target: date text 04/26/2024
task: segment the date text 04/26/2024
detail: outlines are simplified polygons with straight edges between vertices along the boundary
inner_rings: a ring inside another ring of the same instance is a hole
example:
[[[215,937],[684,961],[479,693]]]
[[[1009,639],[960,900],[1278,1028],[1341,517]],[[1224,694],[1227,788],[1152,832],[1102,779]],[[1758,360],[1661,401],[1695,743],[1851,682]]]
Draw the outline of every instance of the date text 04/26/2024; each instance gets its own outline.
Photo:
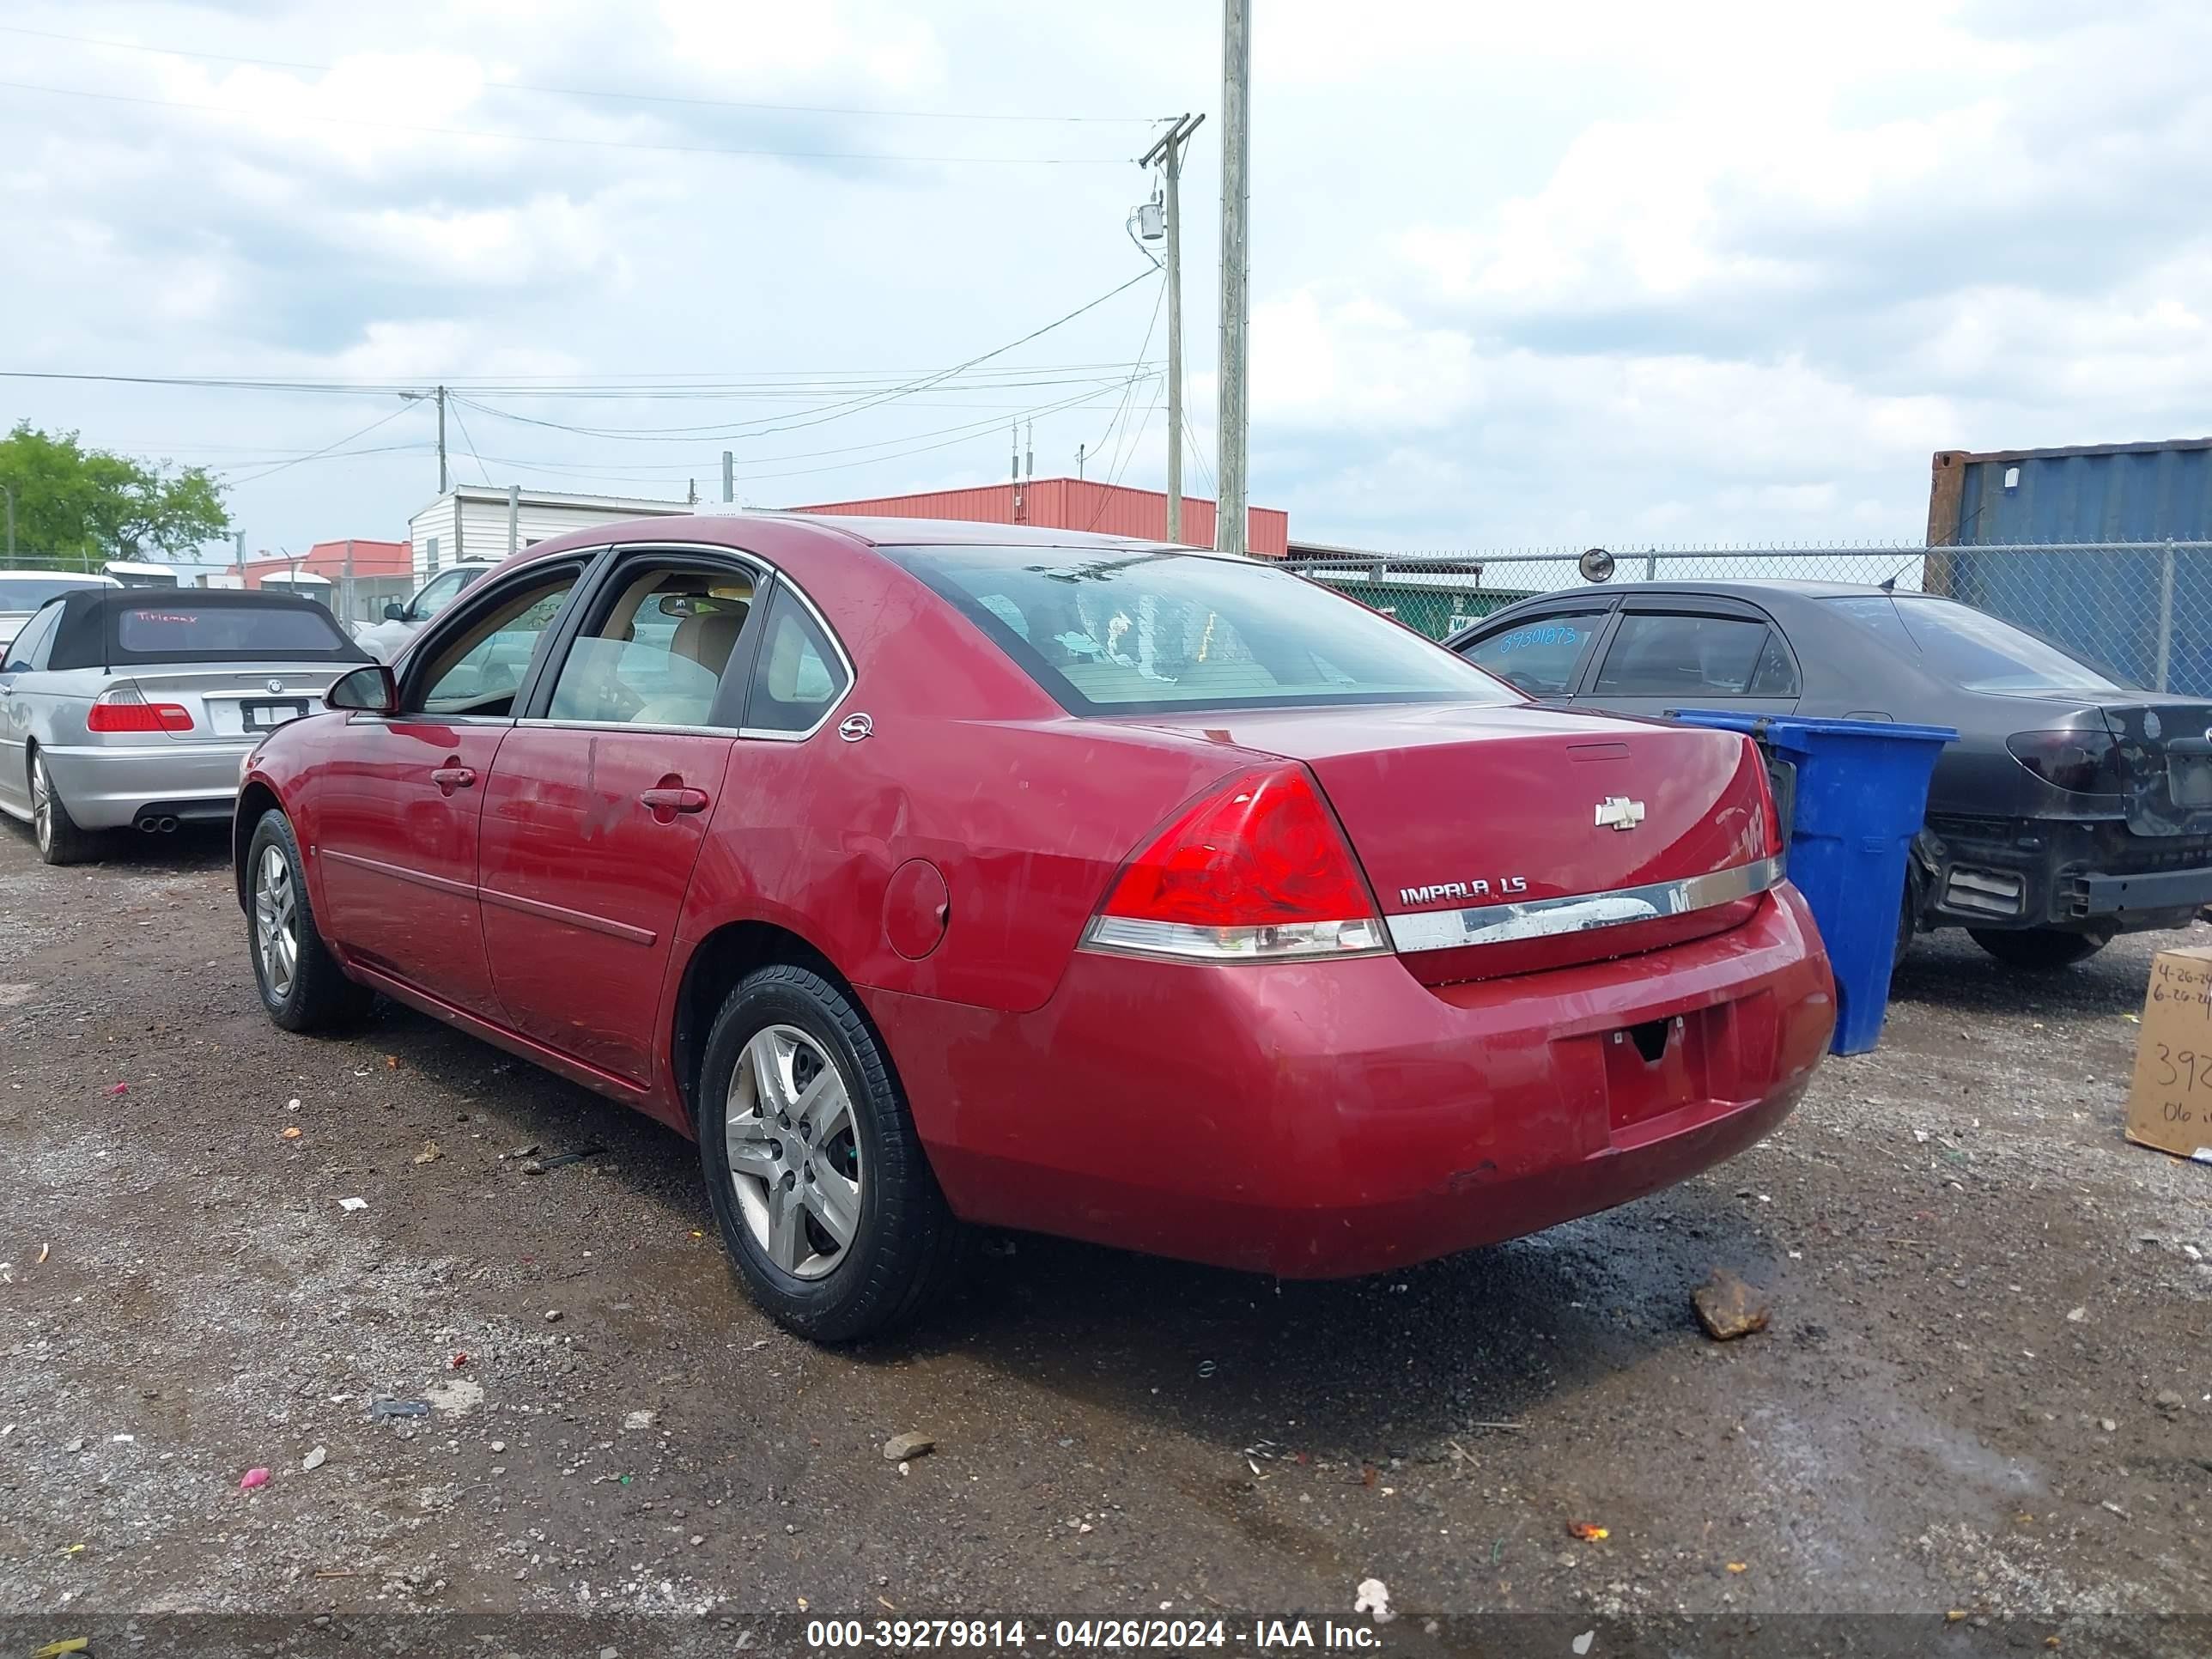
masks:
[[[1036,1650],[1042,1651],[1149,1650],[1170,1651],[1238,1650],[1256,1654],[1312,1650],[1376,1651],[1382,1648],[1381,1632],[1371,1625],[1302,1619],[1261,1619],[1239,1626],[1224,1620],[1137,1618],[1064,1620],[819,1620],[808,1621],[805,1637],[809,1648],[819,1650],[959,1649]]]

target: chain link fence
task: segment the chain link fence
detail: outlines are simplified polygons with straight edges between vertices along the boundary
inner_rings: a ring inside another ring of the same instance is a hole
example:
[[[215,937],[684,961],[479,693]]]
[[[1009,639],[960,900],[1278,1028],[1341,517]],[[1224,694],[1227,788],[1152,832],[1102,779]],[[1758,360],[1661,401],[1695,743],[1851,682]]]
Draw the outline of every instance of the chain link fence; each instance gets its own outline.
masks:
[[[1874,586],[1948,596],[2051,640],[2124,683],[2148,689],[2212,696],[2212,541],[2165,541],[1972,546],[1679,547],[1611,555],[1614,570],[1608,583],[1807,580]],[[1579,550],[1556,550],[1439,557],[1329,557],[1300,560],[1292,568],[1434,638],[1444,638],[1508,604],[1533,595],[1596,587],[1581,574]]]

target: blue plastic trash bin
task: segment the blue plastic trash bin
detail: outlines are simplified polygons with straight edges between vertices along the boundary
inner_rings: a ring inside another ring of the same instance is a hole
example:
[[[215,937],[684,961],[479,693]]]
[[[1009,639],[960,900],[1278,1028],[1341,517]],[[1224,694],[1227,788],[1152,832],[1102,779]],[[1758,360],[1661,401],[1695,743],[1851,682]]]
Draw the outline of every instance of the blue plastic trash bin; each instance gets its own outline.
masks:
[[[1756,739],[1770,758],[1790,768],[1790,800],[1783,805],[1789,877],[1808,900],[1829,955],[1840,1005],[1831,1052],[1860,1054],[1877,1046],[1886,1011],[1911,843],[1923,824],[1929,778],[1942,748],[1959,736],[1954,728],[1873,721],[1742,714],[1717,710],[1682,709],[1675,716],[1688,723],[1742,732]]]

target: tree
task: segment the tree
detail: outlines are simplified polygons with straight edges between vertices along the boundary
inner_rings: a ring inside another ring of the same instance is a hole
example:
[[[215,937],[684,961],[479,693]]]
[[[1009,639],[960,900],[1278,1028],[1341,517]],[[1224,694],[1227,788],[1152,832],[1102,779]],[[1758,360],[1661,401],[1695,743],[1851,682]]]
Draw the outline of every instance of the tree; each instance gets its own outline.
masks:
[[[204,467],[188,467],[172,472],[165,464],[151,467],[125,456],[82,447],[76,432],[49,435],[24,422],[0,441],[0,483],[14,493],[16,550],[60,563],[90,565],[106,558],[136,559],[151,552],[176,556],[228,532],[229,515],[222,500],[222,488]]]

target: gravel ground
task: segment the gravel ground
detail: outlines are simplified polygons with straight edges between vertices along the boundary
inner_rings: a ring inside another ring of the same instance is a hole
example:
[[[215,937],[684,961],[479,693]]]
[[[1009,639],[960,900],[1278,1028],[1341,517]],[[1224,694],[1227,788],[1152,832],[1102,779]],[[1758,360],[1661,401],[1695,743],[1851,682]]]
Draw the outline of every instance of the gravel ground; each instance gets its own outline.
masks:
[[[12,1182],[0,1243],[0,1613],[39,1616],[50,1636],[73,1616],[195,1611],[362,1619],[397,1607],[483,1614],[659,1613],[732,1621],[797,1609],[887,1617],[1025,1607],[1109,1613],[1351,1610],[1370,1576],[1411,1615],[1535,1609],[1601,1620],[1814,1612],[1943,1614],[2053,1636],[2099,1615],[2212,1613],[2212,1171],[2124,1143],[2119,1124],[2152,935],[2051,980],[2016,977],[1952,934],[1915,948],[1881,1053],[1831,1062],[1779,1135],[1704,1178],[1599,1218],[1391,1278],[1344,1285],[1282,1284],[1025,1237],[990,1242],[963,1296],[930,1328],[896,1346],[830,1355],[783,1335],[749,1306],[723,1263],[688,1142],[422,1018],[389,1006],[349,1041],[289,1038],[266,1023],[253,994],[221,842],[177,837],[80,872],[40,867],[19,834],[0,833],[0,1144]],[[1771,1328],[1723,1346],[1695,1328],[1688,1294],[1717,1265],[1771,1291]],[[933,1454],[889,1463],[884,1441],[910,1430],[935,1437]],[[590,1156],[536,1176],[520,1167],[526,1146]],[[426,1416],[377,1419],[380,1399],[428,1402]]]

